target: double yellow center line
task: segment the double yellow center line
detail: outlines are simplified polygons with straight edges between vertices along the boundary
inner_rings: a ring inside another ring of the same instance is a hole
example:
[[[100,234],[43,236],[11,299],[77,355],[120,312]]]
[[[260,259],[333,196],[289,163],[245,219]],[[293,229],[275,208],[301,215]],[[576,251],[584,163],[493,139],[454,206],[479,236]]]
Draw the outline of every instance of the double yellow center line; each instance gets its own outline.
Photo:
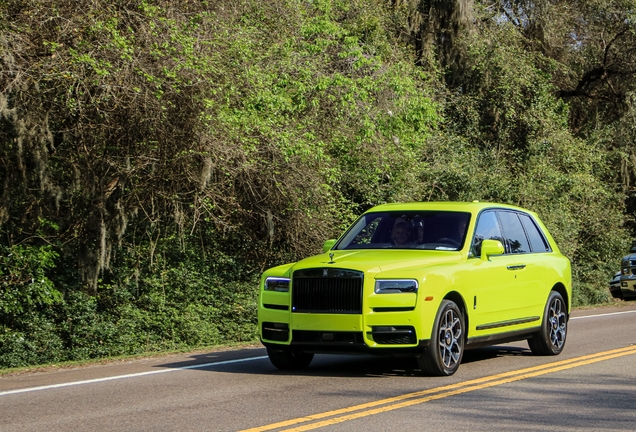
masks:
[[[284,431],[306,431],[340,423],[372,415],[390,411],[447,397],[517,381],[590,364],[623,356],[636,354],[636,346],[630,346],[546,364],[490,376],[449,385],[420,391],[330,411],[297,418],[245,430],[242,432],[256,432],[287,428],[293,426],[300,425]],[[310,423],[304,425],[300,423]]]

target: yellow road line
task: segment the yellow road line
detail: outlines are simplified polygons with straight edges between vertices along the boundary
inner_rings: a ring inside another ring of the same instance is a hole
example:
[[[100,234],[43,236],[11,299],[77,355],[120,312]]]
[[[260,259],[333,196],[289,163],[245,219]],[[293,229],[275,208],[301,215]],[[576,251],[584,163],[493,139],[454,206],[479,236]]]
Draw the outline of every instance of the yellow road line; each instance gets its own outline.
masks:
[[[245,430],[242,432],[257,432],[273,430],[308,422],[358,411],[363,411],[343,416],[289,430],[299,431],[312,429],[342,422],[369,415],[376,414],[441,398],[528,378],[601,361],[625,355],[636,354],[636,347],[631,346],[560,361],[489,376],[463,382],[401,395],[344,408],[292,419]],[[370,409],[381,405],[390,405],[380,408]]]
[[[286,432],[311,430],[368,416],[382,413],[426,402],[460,394],[526,379],[550,373],[573,368],[627,355],[636,354],[636,349],[633,350],[595,358],[583,361],[541,370],[534,372],[515,376],[478,385],[470,386],[421,398],[413,399],[399,403],[335,418],[320,422],[285,430]]]

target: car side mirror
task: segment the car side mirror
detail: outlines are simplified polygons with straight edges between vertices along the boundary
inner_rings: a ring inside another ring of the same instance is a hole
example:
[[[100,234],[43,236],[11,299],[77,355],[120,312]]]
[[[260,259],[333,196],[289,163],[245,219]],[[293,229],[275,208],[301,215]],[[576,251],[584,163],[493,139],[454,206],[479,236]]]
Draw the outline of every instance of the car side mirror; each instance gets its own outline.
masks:
[[[504,253],[504,248],[501,242],[497,240],[483,240],[481,246],[481,259],[488,262],[490,255],[500,255]]]
[[[323,252],[328,252],[335,244],[337,240],[335,239],[331,239],[326,241],[325,242],[323,245]]]

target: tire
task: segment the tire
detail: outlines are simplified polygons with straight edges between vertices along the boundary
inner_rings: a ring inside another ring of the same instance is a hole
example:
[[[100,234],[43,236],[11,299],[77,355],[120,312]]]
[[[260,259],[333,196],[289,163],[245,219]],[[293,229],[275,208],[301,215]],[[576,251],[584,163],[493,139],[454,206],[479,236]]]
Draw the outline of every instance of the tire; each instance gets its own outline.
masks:
[[[449,376],[454,374],[459,367],[463,356],[465,339],[464,330],[464,317],[457,305],[453,302],[448,300],[443,300],[437,313],[430,343],[430,346],[425,353],[418,357],[418,363],[423,373],[435,376]]]
[[[283,370],[298,370],[306,368],[311,362],[313,360],[314,354],[297,351],[286,351],[276,350],[268,348],[267,353],[271,363],[277,368]]]
[[[567,308],[563,297],[557,291],[552,291],[545,306],[541,329],[528,340],[529,347],[533,354],[538,355],[556,355],[560,354],[564,347],[566,341],[567,331]]]

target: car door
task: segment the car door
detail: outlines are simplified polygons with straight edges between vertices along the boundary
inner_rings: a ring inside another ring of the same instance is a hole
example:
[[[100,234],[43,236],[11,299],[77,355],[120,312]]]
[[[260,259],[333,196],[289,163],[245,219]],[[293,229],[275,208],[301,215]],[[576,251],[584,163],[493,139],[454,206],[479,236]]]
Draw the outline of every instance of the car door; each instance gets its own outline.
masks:
[[[488,239],[500,241],[504,244],[504,239],[496,211],[490,210],[481,213],[478,217],[474,234],[472,240],[471,255],[467,262],[467,271],[458,275],[459,283],[466,288],[467,298],[465,299],[470,308],[469,332],[471,337],[475,337],[505,331],[506,324],[515,317],[516,300],[514,295],[514,285],[516,281],[514,275],[508,268],[513,262],[514,258],[507,254],[492,256],[487,260],[480,259],[481,253],[481,242]]]
[[[520,219],[529,241],[532,255],[527,261],[541,267],[536,270],[537,274],[534,279],[536,284],[529,294],[529,302],[532,309],[530,313],[535,314],[542,315],[546,302],[552,287],[548,282],[549,277],[546,268],[547,253],[552,252],[549,244],[544,235],[532,217],[524,213],[517,213]]]
[[[546,297],[543,258],[541,254],[533,252],[526,230],[520,218],[522,213],[513,211],[499,210],[498,214],[504,237],[506,252],[512,259],[507,268],[514,276],[514,283],[509,294],[512,299],[512,319],[520,324],[534,325],[539,323]]]

